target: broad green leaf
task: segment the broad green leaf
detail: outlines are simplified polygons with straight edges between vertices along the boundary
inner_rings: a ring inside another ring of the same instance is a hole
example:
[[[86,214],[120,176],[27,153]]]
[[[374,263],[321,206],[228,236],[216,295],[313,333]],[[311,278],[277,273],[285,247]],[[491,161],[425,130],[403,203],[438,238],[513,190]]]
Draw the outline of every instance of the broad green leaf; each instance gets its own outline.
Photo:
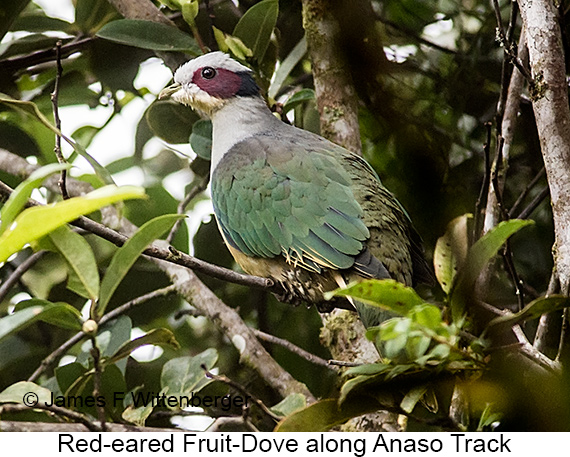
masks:
[[[149,244],[170,229],[176,221],[186,216],[177,214],[168,214],[157,217],[147,222],[137,230],[137,232],[120,248],[119,248],[113,257],[101,283],[100,296],[96,308],[97,314],[102,317],[110,299],[118,286],[132,266]]]
[[[77,153],[87,160],[99,177],[107,184],[115,184],[109,172],[94,159],[82,146],[65,135],[53,125],[52,125],[39,109],[37,105],[30,101],[23,101],[14,99],[4,94],[0,94],[0,103],[3,103],[11,107],[32,117],[38,121],[45,127],[50,130],[55,134],[61,136],[74,150]]]
[[[33,298],[33,299],[23,301],[18,303],[16,307],[17,311],[31,307],[42,306],[42,311],[36,315],[36,319],[63,328],[71,330],[81,330],[83,320],[80,311],[68,304],[63,302],[59,302],[55,303],[45,300]]]
[[[105,360],[105,364],[109,364],[114,363],[121,359],[129,356],[132,352],[140,347],[147,345],[170,346],[178,350],[180,346],[176,340],[173,333],[169,330],[165,328],[156,328],[158,329],[153,329],[143,336],[127,342],[123,344],[111,358]]]
[[[313,89],[302,89],[290,96],[283,106],[283,112],[286,113],[292,110],[298,106],[308,101],[315,99],[315,93]]]
[[[449,293],[453,285],[454,280],[458,271],[462,268],[466,258],[469,244],[468,225],[468,220],[474,217],[470,214],[466,214],[453,219],[448,225],[445,234],[437,240],[434,253],[434,264],[436,276],[444,292]]]
[[[0,341],[10,335],[19,331],[37,320],[37,315],[41,313],[42,309],[42,306],[34,306],[36,307],[26,308],[20,311],[17,311],[0,319]]]
[[[416,306],[424,303],[424,300],[410,287],[408,287],[394,280],[380,280],[372,279],[357,283],[349,284],[347,288],[339,289],[326,295],[329,299],[333,296],[349,296],[364,303],[405,316]]]
[[[176,144],[187,143],[192,131],[194,123],[199,120],[199,116],[192,110],[188,107],[172,101],[167,100],[165,101],[156,101],[150,105],[146,111],[145,116],[148,125],[153,133],[169,143]]]
[[[11,403],[24,404],[27,406],[33,406],[34,402],[38,402],[35,404],[40,404],[51,403],[51,391],[32,382],[25,381],[21,381],[7,387],[5,390],[0,393],[0,403]]]
[[[180,396],[189,396],[212,381],[205,377],[204,370],[200,367],[204,364],[209,371],[214,366],[218,358],[217,350],[210,348],[195,356],[191,357],[182,357],[169,360],[163,367],[161,378],[161,386],[169,395]]]
[[[89,146],[95,137],[101,130],[101,128],[90,125],[86,125],[79,128],[72,134],[72,138],[82,147],[85,148],[89,147]]]
[[[50,164],[36,170],[24,181],[18,186],[10,196],[8,200],[0,210],[0,234],[4,232],[12,223],[17,215],[25,206],[33,190],[41,185],[44,180],[49,176],[62,170],[71,168],[71,164]]]
[[[294,393],[289,395],[277,404],[269,409],[276,414],[284,417],[289,415],[306,407],[306,397],[299,393]]]
[[[83,286],[88,298],[94,301],[99,295],[99,275],[97,263],[93,252],[88,242],[80,235],[74,232],[68,226],[62,226],[50,233],[49,237],[59,252],[65,259],[77,278]]]
[[[47,16],[40,10],[30,12],[25,12],[19,16],[12,24],[10,28],[11,31],[43,32],[48,31],[59,31],[70,32],[72,28],[72,24],[64,20]]]
[[[389,365],[381,363],[375,363],[371,364],[365,364],[355,367],[351,367],[345,372],[345,376],[362,375],[373,375],[382,373],[389,369]]]
[[[45,321],[63,327],[77,330],[81,328],[81,323],[79,314],[76,309],[65,303],[53,303],[38,299],[34,299],[22,304],[23,309],[19,309],[14,312],[0,319],[0,341],[9,336],[20,331],[29,325],[39,320]]]
[[[210,160],[211,156],[212,142],[212,123],[208,120],[200,120],[195,122],[193,126],[189,141],[193,151],[200,157],[206,160]]]
[[[422,398],[425,394],[428,388],[426,385],[422,385],[413,388],[407,393],[403,399],[400,404],[402,410],[409,414],[411,414],[416,405]]]
[[[238,23],[233,31],[233,35],[241,39],[246,46],[252,50],[254,56],[258,62],[262,61],[268,46],[272,34],[276,24],[279,10],[279,5],[278,0],[263,0],[247,10]]]
[[[89,369],[77,362],[72,362],[55,368],[55,376],[59,388],[63,395],[70,395],[81,394],[82,391],[88,379],[86,375]]]
[[[11,227],[0,236],[0,262],[4,262],[13,254],[19,251],[27,244],[35,241],[61,226],[76,219],[80,216],[91,213],[103,207],[119,201],[135,198],[141,198],[145,195],[141,188],[130,186],[117,187],[113,186],[105,186],[80,197],[76,197],[53,204],[28,208],[18,215]]]
[[[363,401],[346,402],[342,407],[339,407],[336,399],[326,399],[317,402],[288,416],[278,423],[274,431],[279,432],[322,432],[330,430],[333,427],[342,424],[351,418],[378,410],[380,405],[372,399],[367,399]]]
[[[119,19],[111,22],[103,26],[96,34],[98,37],[122,44],[157,51],[182,51],[194,56],[200,55],[201,51],[194,38],[175,27],[150,21],[130,19]]]
[[[517,313],[511,313],[497,317],[490,321],[487,326],[487,330],[492,327],[501,326],[512,326],[519,322],[534,319],[539,317],[543,314],[566,308],[570,306],[570,298],[562,295],[551,295],[547,297],[541,297],[534,300]]]
[[[468,253],[464,266],[459,273],[454,285],[450,293],[452,317],[455,322],[463,317],[466,297],[471,293],[477,279],[485,266],[496,254],[509,237],[524,227],[532,225],[535,221],[514,219],[502,222],[495,227],[478,240],[471,248]]]
[[[412,320],[418,324],[431,330],[435,330],[441,326],[442,322],[441,310],[436,306],[425,303],[416,307],[410,312],[409,316]]]
[[[276,95],[282,87],[286,79],[290,73],[301,60],[307,51],[307,46],[306,37],[304,36],[289,54],[281,63],[278,69],[275,73],[275,75],[268,90],[268,96],[274,99]]]

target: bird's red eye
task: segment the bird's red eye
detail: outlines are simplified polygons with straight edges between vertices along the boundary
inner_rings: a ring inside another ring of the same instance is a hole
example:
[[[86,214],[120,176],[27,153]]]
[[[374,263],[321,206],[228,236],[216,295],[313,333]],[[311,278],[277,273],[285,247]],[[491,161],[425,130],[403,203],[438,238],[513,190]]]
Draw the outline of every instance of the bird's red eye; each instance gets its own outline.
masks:
[[[205,79],[212,79],[215,77],[217,73],[215,69],[211,67],[204,67],[201,72],[202,77]]]

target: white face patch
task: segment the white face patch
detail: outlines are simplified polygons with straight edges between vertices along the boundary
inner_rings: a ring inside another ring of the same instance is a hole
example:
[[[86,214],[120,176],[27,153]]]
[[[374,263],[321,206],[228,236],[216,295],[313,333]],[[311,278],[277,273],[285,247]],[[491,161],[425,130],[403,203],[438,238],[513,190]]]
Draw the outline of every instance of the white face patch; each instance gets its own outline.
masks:
[[[226,101],[212,96],[202,90],[196,85],[190,82],[191,83],[183,83],[179,89],[170,96],[175,101],[182,104],[187,105],[209,117],[224,105]]]

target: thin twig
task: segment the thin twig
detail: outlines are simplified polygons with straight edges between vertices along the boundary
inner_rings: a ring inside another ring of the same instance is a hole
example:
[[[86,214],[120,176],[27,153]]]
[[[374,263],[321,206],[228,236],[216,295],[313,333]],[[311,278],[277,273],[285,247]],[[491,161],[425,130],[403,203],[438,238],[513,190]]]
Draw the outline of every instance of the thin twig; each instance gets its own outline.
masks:
[[[251,330],[255,335],[260,340],[268,342],[279,345],[285,348],[291,352],[316,365],[322,366],[334,370],[334,369],[328,361],[305,350],[284,339],[266,333],[262,331],[257,329],[251,328]]]
[[[209,175],[206,176],[194,181],[193,186],[183,200],[178,205],[177,210],[177,214],[184,214],[189,203],[201,192],[206,189],[209,179]],[[171,244],[183,221],[182,219],[177,220],[165,240],[170,244]]]
[[[56,58],[56,51],[53,47],[49,49],[42,50],[16,57],[0,60],[0,69],[7,74],[12,74],[30,67],[55,60]],[[93,36],[83,37],[61,46],[60,54],[60,58],[63,59],[85,48],[92,42],[100,38]]]
[[[89,419],[86,415],[66,408],[54,405],[48,406],[41,402],[39,402],[35,405],[30,407],[22,404],[0,406],[0,413],[6,410],[23,411],[37,410],[38,409],[52,413],[60,417],[70,419],[77,423],[83,424],[89,431],[96,432],[102,431],[100,425],[96,422]]]
[[[484,156],[484,164],[485,170],[483,180],[478,198],[476,204],[473,234],[471,243],[475,242],[481,235],[482,229],[481,225],[483,221],[482,216],[483,212],[483,208],[486,204],[486,198],[488,194],[491,176],[490,154],[491,132],[491,128],[492,124],[490,122],[486,122],[485,124],[487,135],[486,141],[483,148]]]
[[[101,394],[101,380],[102,376],[101,359],[101,355],[96,339],[95,335],[91,335],[90,339],[92,347],[90,351],[93,362],[94,370],[93,381],[94,385],[93,390],[93,397],[98,399]],[[96,407],[99,421],[102,431],[106,431],[106,424],[105,411],[104,406],[99,404],[99,401]]]
[[[505,242],[505,246],[502,252],[502,256],[505,263],[506,268],[510,276],[515,288],[515,293],[517,298],[518,306],[519,311],[523,309],[525,305],[524,293],[524,289],[514,263],[513,255],[510,243],[510,239]]]
[[[206,376],[211,379],[224,383],[232,387],[237,390],[245,396],[250,398],[265,414],[276,422],[280,421],[283,418],[272,412],[261,400],[251,393],[244,387],[238,383],[223,375],[216,375],[210,372],[204,364],[202,364],[201,367],[204,371]]]
[[[531,86],[535,84],[529,69],[527,69],[517,54],[516,47],[513,43],[512,44],[505,33],[501,16],[500,7],[497,0],[493,0],[493,4],[497,22],[497,40],[503,48],[506,55],[509,60],[521,73]]]
[[[30,268],[32,268],[35,263],[48,251],[39,251],[31,255],[18,266],[8,277],[0,286],[0,303],[4,300],[10,290]]]
[[[338,360],[334,360],[330,359],[332,360],[328,360],[328,364],[335,366],[348,367],[355,367],[363,365],[362,363],[345,361]]]
[[[539,172],[535,176],[519,196],[508,212],[509,218],[521,218],[514,215],[518,208],[522,203],[530,191],[546,173],[544,165]]]
[[[98,325],[101,326],[114,319],[128,312],[138,306],[152,299],[168,295],[176,291],[175,286],[171,285],[170,286],[142,295],[110,311],[100,318]],[[28,379],[28,381],[32,382],[38,379],[41,374],[54,364],[57,359],[86,336],[86,332],[80,331],[66,341],[43,360],[40,365]]]
[[[258,431],[254,426],[252,426],[251,422],[242,417],[235,416],[231,417],[221,417],[215,420],[206,430],[208,432],[216,432],[223,431],[223,427],[229,427],[244,426],[253,432]]]
[[[61,129],[61,120],[59,114],[59,108],[58,104],[59,98],[60,83],[63,72],[61,61],[61,51],[62,43],[59,39],[56,44],[56,74],[54,88],[50,98],[52,103],[55,126],[59,132]],[[68,199],[69,195],[67,189],[66,183],[67,169],[61,170],[60,179],[58,183],[63,199]],[[58,132],[55,137],[55,144],[54,151],[59,163],[64,164],[66,161],[62,154],[61,145],[61,136]]]
[[[530,202],[528,206],[520,212],[520,214],[515,218],[522,219],[527,219],[549,194],[551,189],[547,186],[542,189],[540,193],[536,195],[534,199]]]

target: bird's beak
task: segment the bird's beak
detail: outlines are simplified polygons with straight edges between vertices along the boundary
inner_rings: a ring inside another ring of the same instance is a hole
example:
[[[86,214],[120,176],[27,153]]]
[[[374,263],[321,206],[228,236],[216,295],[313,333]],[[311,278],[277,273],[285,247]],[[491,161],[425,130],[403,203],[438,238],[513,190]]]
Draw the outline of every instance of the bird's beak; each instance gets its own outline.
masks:
[[[171,97],[176,92],[182,88],[181,84],[177,83],[173,83],[173,84],[165,88],[159,93],[158,98],[160,100]]]

